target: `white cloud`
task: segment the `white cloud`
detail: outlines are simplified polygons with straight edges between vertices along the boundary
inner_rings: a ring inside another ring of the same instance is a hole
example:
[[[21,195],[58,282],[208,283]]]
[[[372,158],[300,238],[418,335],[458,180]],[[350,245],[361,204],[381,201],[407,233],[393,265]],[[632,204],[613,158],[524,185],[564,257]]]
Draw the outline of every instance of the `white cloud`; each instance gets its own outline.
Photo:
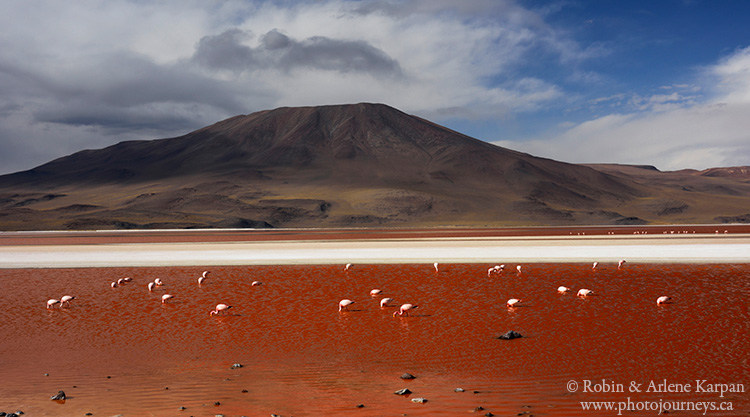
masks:
[[[104,146],[130,138],[153,139],[182,133],[226,117],[279,106],[313,105],[367,101],[382,102],[422,116],[467,115],[493,117],[536,109],[563,96],[560,87],[544,79],[517,71],[531,58],[570,63],[602,53],[597,47],[583,47],[545,23],[543,13],[525,9],[513,0],[434,1],[420,0],[411,2],[331,0],[310,2],[270,2],[189,0],[178,2],[154,0],[89,0],[70,2],[51,0],[9,0],[0,3],[0,90],[0,174],[25,169],[77,150]],[[55,146],[43,147],[44,140],[53,141]]]
[[[610,114],[570,126],[566,125],[563,131],[550,133],[535,140],[525,141],[500,141],[495,144],[537,155],[575,163],[607,163],[611,162],[654,165],[663,170],[700,169],[722,166],[750,165],[750,65],[750,47],[738,50],[696,76],[706,82],[707,98],[702,97],[696,85],[672,85],[668,90],[680,90],[665,94],[657,94],[647,97],[633,96],[629,99],[633,112]],[[598,105],[624,99],[621,94],[594,100],[591,104]]]

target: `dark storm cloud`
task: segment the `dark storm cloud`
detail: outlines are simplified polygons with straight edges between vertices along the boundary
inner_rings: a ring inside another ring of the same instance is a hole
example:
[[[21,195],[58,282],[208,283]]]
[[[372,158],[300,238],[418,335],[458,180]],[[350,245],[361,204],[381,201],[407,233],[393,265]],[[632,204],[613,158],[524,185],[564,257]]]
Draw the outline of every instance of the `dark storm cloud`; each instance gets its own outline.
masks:
[[[37,122],[95,126],[120,129],[166,128],[170,130],[182,126],[186,128],[198,127],[198,123],[204,122],[203,117],[196,117],[199,110],[203,111],[207,108],[212,108],[221,113],[232,114],[241,113],[244,109],[231,88],[221,81],[194,74],[177,65],[160,66],[142,57],[130,55],[120,55],[107,58],[84,76],[58,75],[45,78],[51,94],[56,98],[48,103],[41,103],[33,114]],[[196,108],[195,114],[191,114],[190,108]]]
[[[363,73],[379,77],[396,77],[402,75],[398,62],[379,49],[364,41],[331,39],[327,37],[317,36],[298,41],[274,29],[261,36],[259,46],[253,49],[242,42],[253,37],[248,33],[234,28],[217,35],[204,37],[198,43],[192,61],[206,68],[226,70],[236,72],[269,69],[288,71],[299,69],[308,69],[334,71],[345,73]]]
[[[193,56],[193,61],[198,64],[211,69],[226,69],[236,72],[240,72],[252,66],[254,59],[254,51],[249,47],[243,45],[242,41],[251,37],[248,33],[238,29],[232,29],[215,36],[206,36],[201,39],[196,46],[196,50]]]

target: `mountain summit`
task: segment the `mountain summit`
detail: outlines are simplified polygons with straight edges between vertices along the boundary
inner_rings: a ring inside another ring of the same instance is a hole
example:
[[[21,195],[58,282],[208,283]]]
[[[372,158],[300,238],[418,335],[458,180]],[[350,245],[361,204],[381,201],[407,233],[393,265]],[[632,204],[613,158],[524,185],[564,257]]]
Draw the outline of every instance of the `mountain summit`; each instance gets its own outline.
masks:
[[[486,143],[385,105],[362,103],[352,105],[282,108],[233,117],[179,137],[155,140],[123,142],[103,149],[81,151],[26,171],[0,177],[0,213],[8,220],[6,230],[25,230],[33,223],[42,228],[189,227],[299,227],[409,225],[478,225],[644,223],[651,221],[642,206],[660,191],[610,166],[584,166],[540,158]],[[683,201],[662,198],[651,202],[663,210],[685,212]]]

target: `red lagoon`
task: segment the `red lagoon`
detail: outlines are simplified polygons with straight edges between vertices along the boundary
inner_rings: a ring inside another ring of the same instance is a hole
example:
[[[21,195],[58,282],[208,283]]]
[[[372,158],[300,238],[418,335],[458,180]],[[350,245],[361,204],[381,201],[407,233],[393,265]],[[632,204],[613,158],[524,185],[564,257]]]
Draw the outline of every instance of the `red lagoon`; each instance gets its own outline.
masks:
[[[594,271],[590,264],[524,264],[519,275],[514,264],[488,276],[488,264],[441,264],[437,273],[432,264],[398,265],[354,265],[346,272],[343,265],[212,267],[202,286],[197,283],[204,269],[191,267],[0,270],[3,307],[0,311],[0,412],[24,411],[29,416],[216,416],[396,416],[517,415],[555,416],[618,415],[617,407],[633,407],[623,415],[658,416],[657,406],[687,409],[677,415],[703,415],[703,403],[713,408],[704,415],[718,416],[747,415],[750,410],[750,315],[749,311],[750,264],[627,264],[620,270],[616,264],[601,263]],[[71,306],[46,308],[46,301],[73,294]],[[613,411],[584,411],[596,401],[612,401]],[[405,302],[419,306],[403,317],[392,314]],[[510,341],[497,338],[511,329],[524,336]],[[149,292],[146,285],[157,277],[165,284]],[[353,300],[347,311],[337,311],[341,299]],[[112,289],[111,282],[130,276],[132,281]],[[576,297],[580,288],[593,289],[594,296]],[[49,400],[61,389],[66,393],[66,401]],[[671,304],[656,305],[658,296],[671,296]],[[209,314],[221,303],[233,306],[214,315]],[[382,309],[379,301],[387,296],[394,300]],[[505,306],[510,298],[523,300],[514,307]],[[409,396],[393,394],[404,387],[412,392]],[[558,286],[570,287],[570,293],[558,293]],[[415,379],[401,379],[403,373],[411,373]],[[162,303],[164,293],[175,295]]]

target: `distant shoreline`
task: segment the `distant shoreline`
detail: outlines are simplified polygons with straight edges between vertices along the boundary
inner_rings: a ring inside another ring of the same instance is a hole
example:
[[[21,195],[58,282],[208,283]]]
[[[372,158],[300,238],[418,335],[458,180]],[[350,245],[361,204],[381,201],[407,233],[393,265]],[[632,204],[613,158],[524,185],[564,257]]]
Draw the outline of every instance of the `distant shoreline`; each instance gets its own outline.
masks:
[[[653,228],[617,229],[621,231],[649,229],[648,233],[602,233],[606,228],[588,229],[575,235],[565,229],[553,229],[557,234],[518,235],[506,231],[515,229],[415,229],[372,230],[338,229],[251,231],[234,232],[225,230],[185,231],[20,232],[0,233],[0,268],[55,268],[250,265],[428,263],[548,263],[615,262],[624,258],[630,263],[750,263],[750,234],[745,226],[738,226],[719,234],[706,232],[718,226],[703,226],[702,233],[683,230],[693,226],[679,226],[679,232],[655,233]]]

